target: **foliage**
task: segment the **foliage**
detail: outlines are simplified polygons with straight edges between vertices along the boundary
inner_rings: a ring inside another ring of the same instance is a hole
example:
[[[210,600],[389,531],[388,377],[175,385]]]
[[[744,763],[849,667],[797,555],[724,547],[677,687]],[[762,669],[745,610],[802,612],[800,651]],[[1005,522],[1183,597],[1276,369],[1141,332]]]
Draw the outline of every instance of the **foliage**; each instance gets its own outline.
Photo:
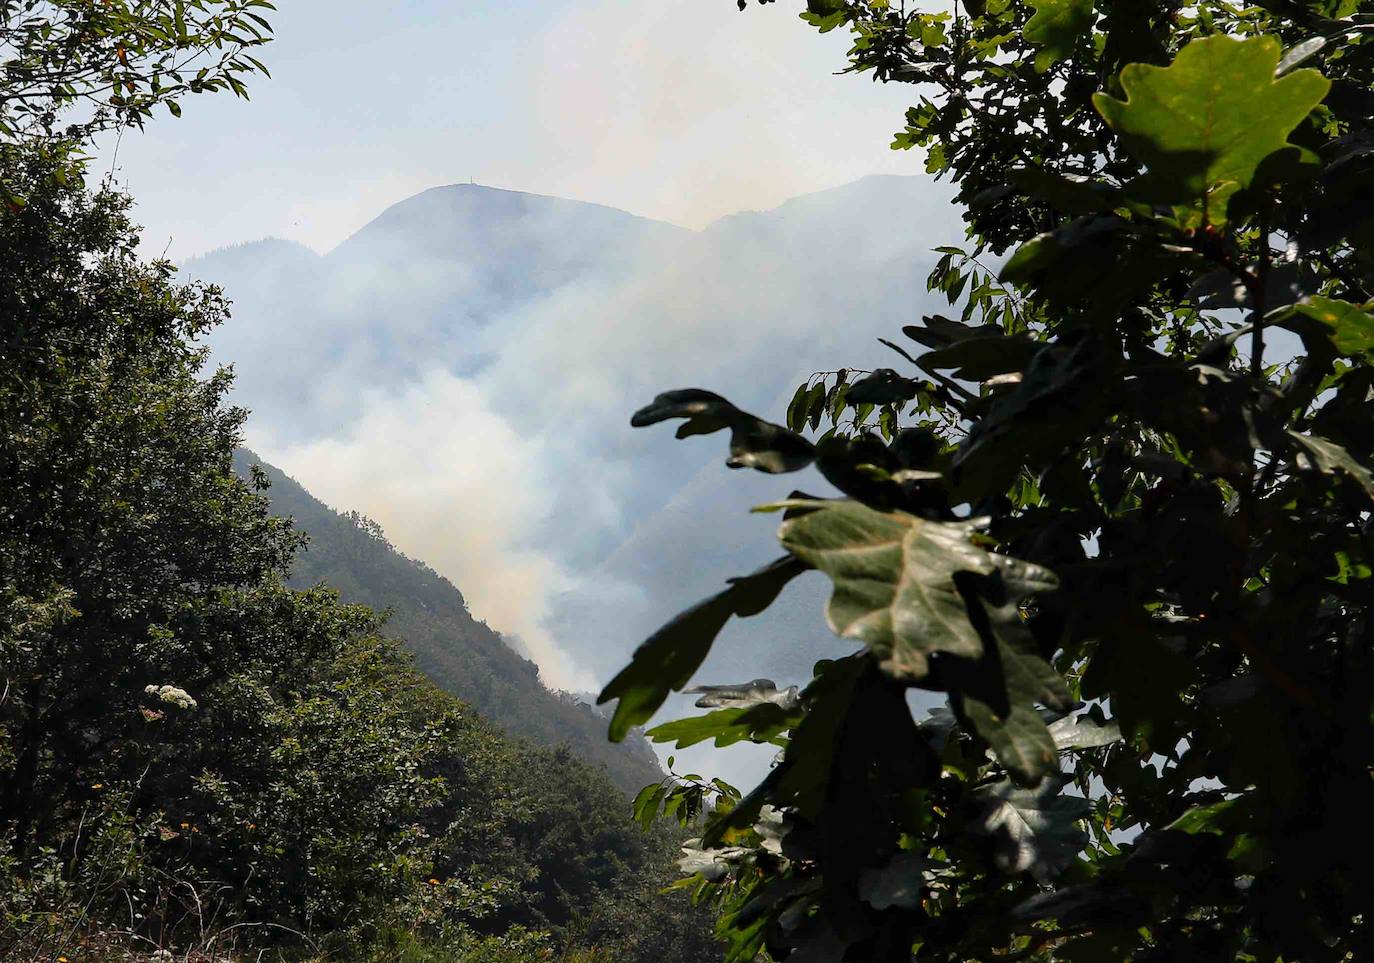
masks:
[[[271,40],[271,27],[264,15],[276,9],[268,0],[157,0],[133,3],[128,0],[65,0],[2,0],[0,8],[0,143],[60,136],[81,147],[102,130],[142,125],[159,105],[178,117],[185,94],[227,90],[239,97],[247,97],[245,77],[268,70],[251,52]],[[58,121],[78,109],[77,117],[63,128]]]
[[[6,304],[0,380],[0,457],[6,481],[0,496],[0,556],[3,765],[0,826],[14,870],[4,902],[29,902],[32,871],[58,854],[70,869],[53,883],[71,884],[87,898],[127,904],[136,931],[180,922],[188,896],[165,900],[149,879],[185,881],[192,894],[211,886],[227,911],[270,902],[278,921],[302,928],[340,915],[347,904],[386,896],[408,855],[405,825],[426,801],[417,771],[443,728],[399,723],[384,688],[366,689],[360,666],[339,677],[340,660],[361,658],[376,619],[364,610],[342,606],[328,591],[288,592],[278,582],[297,542],[288,523],[270,516],[264,499],[229,469],[244,412],[224,406],[227,372],[202,373],[206,354],[193,340],[224,316],[225,302],[212,288],[174,286],[170,264],[138,262],[123,199],[107,191],[88,196],[76,179],[54,179],[52,155],[33,150],[5,174],[24,187],[29,204],[0,213],[0,271]],[[128,819],[141,826],[111,873],[96,851],[102,833]],[[24,938],[25,916],[10,915],[8,938]]]
[[[1374,436],[1369,433],[1374,274],[1374,13],[1360,0],[1178,5],[1115,0],[969,0],[944,13],[886,0],[809,0],[802,18],[822,31],[850,30],[849,71],[918,86],[894,148],[924,147],[928,171],[955,180],[968,227],[968,247],[945,246],[930,282],[960,314],[904,327],[909,346],[886,342],[910,369],[820,372],[800,386],[780,426],[696,388],[665,393],[634,417],[635,425],[686,417],[678,437],[731,428],[730,465],[783,473],[811,466],[844,497],[791,496],[765,509],[782,512],[780,572],[817,568],[834,583],[827,621],[860,651],[818,664],[794,714],[722,710],[650,731],[677,744],[748,739],[781,745],[780,761],[751,793],[688,777],[640,795],[639,816],[710,814],[683,862],[683,888],[719,906],[731,959],[867,960],[1120,959],[1350,960],[1374,957],[1366,895],[1374,884],[1367,814],[1374,802],[1374,647],[1369,632]],[[680,616],[643,646],[602,696],[619,699],[612,735],[644,722],[700,665],[729,614],[746,615],[725,593]],[[913,688],[949,700],[918,722],[908,706]]]
[[[175,685],[197,697],[235,671],[307,662],[319,654],[306,640],[245,636],[238,619],[257,616],[261,584],[289,558],[295,541],[287,523],[269,517],[262,499],[227,471],[243,412],[221,406],[227,374],[198,378],[205,354],[190,341],[224,316],[225,302],[214,289],[172,286],[170,265],[137,262],[122,200],[109,192],[89,196],[75,186],[43,186],[51,168],[39,154],[29,154],[27,167],[5,173],[26,183],[29,205],[0,214],[0,289],[4,290],[6,338],[0,345],[0,452],[6,483],[0,493],[0,583],[4,591],[3,658],[7,682],[2,714],[13,756],[0,797],[0,817],[24,852],[51,824],[69,819],[87,801],[86,785],[138,771],[147,761],[127,754],[126,745],[158,720],[156,743],[175,742],[196,711],[167,704],[146,686]]]

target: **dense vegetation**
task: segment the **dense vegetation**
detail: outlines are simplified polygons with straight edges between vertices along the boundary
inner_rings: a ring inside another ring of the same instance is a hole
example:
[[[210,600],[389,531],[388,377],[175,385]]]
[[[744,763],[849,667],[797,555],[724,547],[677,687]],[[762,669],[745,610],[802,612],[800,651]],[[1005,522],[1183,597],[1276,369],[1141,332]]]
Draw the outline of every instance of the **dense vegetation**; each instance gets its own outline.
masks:
[[[799,388],[783,426],[764,421],[699,388],[666,392],[634,416],[636,426],[684,418],[678,437],[729,430],[730,465],[781,474],[814,466],[843,498],[790,494],[764,509],[782,513],[780,558],[667,623],[602,694],[617,701],[613,737],[644,721],[694,674],[724,623],[769,607],[794,575],[815,568],[833,581],[829,626],[861,649],[821,663],[801,696],[756,683],[712,699],[713,712],[650,730],[661,741],[773,742],[781,761],[750,794],[698,780],[646,790],[637,803],[645,819],[661,809],[689,821],[713,803],[683,887],[720,906],[731,957],[820,961],[1161,960],[1346,961],[1373,959],[1374,636],[1371,632],[1374,369],[1374,14],[1364,0],[1263,0],[1251,6],[1100,0],[966,0],[947,12],[890,0],[808,0],[803,18],[823,31],[851,31],[850,70],[918,87],[895,147],[925,147],[927,169],[956,181],[969,230],[965,247],[947,247],[930,285],[947,295],[957,317],[929,316],[889,344],[905,370],[819,372]],[[949,704],[918,723],[907,706],[912,688],[945,694]]]
[[[308,538],[292,564],[287,584],[303,588],[325,582],[345,599],[387,613],[385,634],[398,638],[423,673],[440,687],[466,701],[485,719],[511,733],[548,747],[567,745],[576,757],[604,767],[617,785],[631,793],[662,776],[655,754],[639,736],[618,745],[606,742],[604,734],[605,719],[574,694],[551,692],[540,683],[536,666],[516,653],[496,631],[472,616],[459,589],[432,569],[395,551],[375,524],[355,513],[340,514],[323,505],[296,482],[242,449],[235,457],[235,468],[242,477],[250,477],[255,463],[271,482],[267,495],[272,513],[293,519],[295,529]]]

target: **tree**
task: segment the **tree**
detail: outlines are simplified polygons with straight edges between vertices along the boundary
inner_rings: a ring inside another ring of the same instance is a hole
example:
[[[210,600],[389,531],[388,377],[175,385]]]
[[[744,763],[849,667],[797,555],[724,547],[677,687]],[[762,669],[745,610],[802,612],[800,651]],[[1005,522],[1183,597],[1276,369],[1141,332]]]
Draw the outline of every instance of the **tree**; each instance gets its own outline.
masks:
[[[175,285],[172,265],[139,261],[126,199],[107,189],[90,195],[77,178],[55,176],[68,162],[45,150],[20,147],[7,154],[9,181],[21,185],[29,203],[0,211],[0,286],[4,318],[0,352],[0,841],[0,956],[43,929],[21,906],[58,851],[69,868],[52,870],[69,884],[90,885],[83,912],[102,910],[95,896],[138,909],[142,930],[174,934],[203,895],[231,916],[303,927],[336,923],[413,886],[428,864],[428,845],[411,828],[443,787],[430,768],[457,724],[449,703],[413,710],[404,695],[421,684],[374,639],[379,620],[367,609],[342,605],[330,590],[287,591],[281,580],[301,538],[231,466],[245,412],[227,405],[228,370],[205,371],[207,352],[196,339],[226,315],[226,302],[213,287]],[[119,830],[121,856],[86,880],[81,868],[106,858],[111,827]]]
[[[0,212],[0,287],[5,321],[0,351],[0,459],[5,484],[0,495],[0,584],[4,593],[3,660],[7,682],[3,716],[14,761],[0,794],[0,819],[23,850],[85,797],[81,783],[102,781],[104,767],[131,765],[117,756],[142,721],[140,710],[177,712],[144,687],[169,685],[195,695],[246,662],[296,657],[289,639],[273,652],[265,639],[245,636],[229,615],[287,562],[298,540],[286,522],[270,517],[265,501],[229,470],[244,412],[224,405],[228,372],[200,376],[207,352],[192,341],[225,315],[225,302],[214,288],[174,286],[169,263],[142,264],[133,254],[136,238],[126,218],[127,201],[108,190],[89,196],[74,178],[58,184],[59,161],[33,150],[5,173],[30,197],[28,205]]]
[[[185,94],[226,90],[246,98],[245,77],[268,70],[251,52],[271,40],[271,26],[263,15],[276,9],[268,0],[156,0],[134,3],[124,0],[77,0],[0,0],[0,142],[58,136],[81,147],[96,134],[115,127],[140,126],[160,104],[179,117],[179,101]],[[76,108],[82,111],[64,128],[58,122]]]
[[[879,960],[1122,959],[1350,960],[1374,957],[1367,893],[1373,888],[1374,643],[1370,627],[1374,280],[1374,16],[1360,0],[1276,0],[1245,8],[1209,0],[1192,6],[1116,0],[971,0],[939,14],[888,0],[809,0],[802,18],[821,30],[850,30],[849,70],[918,87],[895,148],[925,147],[927,170],[954,179],[968,226],[967,247],[947,246],[930,281],[960,312],[903,328],[910,345],[887,342],[909,370],[819,372],[799,388],[782,427],[698,388],[667,392],[634,416],[636,426],[683,418],[678,437],[729,430],[731,466],[781,474],[814,466],[844,497],[826,500],[795,492],[764,509],[781,512],[781,558],[668,622],[601,694],[617,701],[612,737],[648,720],[671,690],[685,687],[726,620],[761,612],[800,571],[819,569],[834,584],[826,618],[859,651],[821,663],[798,700],[764,686],[743,687],[706,715],[650,730],[662,742],[775,742],[782,759],[750,794],[691,779],[640,795],[645,817],[662,808],[690,821],[710,809],[682,885],[719,904],[733,959]],[[948,703],[917,722],[905,701],[910,689],[943,695]]]

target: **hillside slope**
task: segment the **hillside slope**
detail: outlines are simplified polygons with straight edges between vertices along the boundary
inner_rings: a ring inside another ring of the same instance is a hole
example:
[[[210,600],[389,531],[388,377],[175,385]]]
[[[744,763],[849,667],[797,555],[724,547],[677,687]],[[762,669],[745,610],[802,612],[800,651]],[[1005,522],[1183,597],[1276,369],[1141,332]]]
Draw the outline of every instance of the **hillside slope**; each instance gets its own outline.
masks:
[[[275,514],[289,516],[310,539],[291,572],[291,583],[300,587],[326,582],[337,589],[345,600],[362,603],[390,614],[385,633],[402,640],[421,670],[443,688],[472,705],[482,716],[510,733],[547,746],[566,745],[580,758],[605,767],[612,779],[629,793],[662,777],[655,756],[645,740],[632,738],[617,746],[606,741],[606,720],[579,698],[543,687],[536,666],[511,649],[497,632],[472,616],[459,589],[427,566],[396,551],[376,529],[359,516],[339,514],[316,499],[298,483],[251,452],[240,450],[235,457],[235,470],[246,477],[252,464],[260,465],[272,484],[266,492]]]

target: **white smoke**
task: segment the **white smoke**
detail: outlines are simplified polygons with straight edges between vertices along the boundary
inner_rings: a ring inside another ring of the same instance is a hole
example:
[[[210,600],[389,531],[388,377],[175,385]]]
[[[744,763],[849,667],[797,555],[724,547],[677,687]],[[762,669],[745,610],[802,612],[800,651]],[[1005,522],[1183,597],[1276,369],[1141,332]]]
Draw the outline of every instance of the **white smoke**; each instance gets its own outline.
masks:
[[[594,688],[595,680],[556,645],[544,628],[549,599],[575,582],[557,561],[534,544],[534,537],[547,523],[551,505],[546,493],[555,482],[535,440],[523,435],[500,413],[493,411],[478,387],[439,369],[430,369],[418,380],[393,389],[371,388],[363,394],[365,414],[337,436],[271,450],[270,458],[332,507],[360,508],[383,527],[391,541],[411,556],[425,561],[460,587],[478,616],[522,639],[548,685],[579,692]]]

